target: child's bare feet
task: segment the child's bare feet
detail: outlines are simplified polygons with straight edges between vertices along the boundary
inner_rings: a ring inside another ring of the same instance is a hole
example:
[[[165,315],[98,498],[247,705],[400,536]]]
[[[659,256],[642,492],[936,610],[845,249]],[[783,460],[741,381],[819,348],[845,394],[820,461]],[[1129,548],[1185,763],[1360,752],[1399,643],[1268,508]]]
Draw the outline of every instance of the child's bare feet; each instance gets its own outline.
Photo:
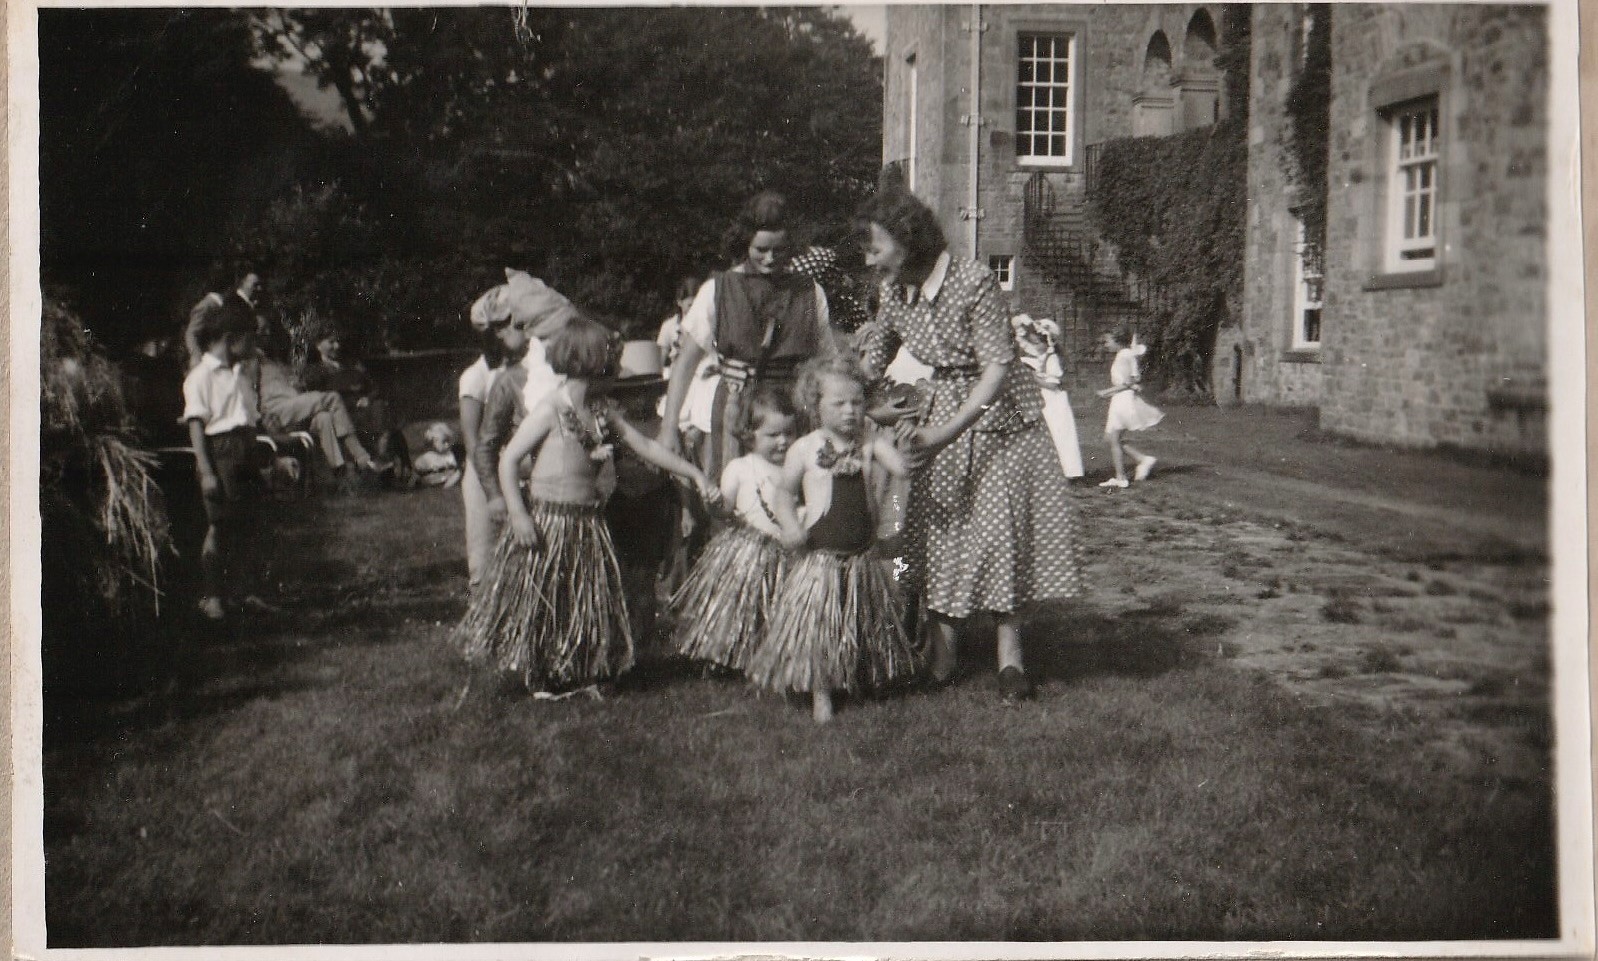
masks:
[[[212,621],[219,621],[225,619],[225,612],[220,598],[212,596],[203,598],[199,602],[198,607],[203,616]]]
[[[813,718],[816,723],[821,724],[830,722],[833,717],[833,709],[830,691],[817,689],[812,696],[812,706]]]

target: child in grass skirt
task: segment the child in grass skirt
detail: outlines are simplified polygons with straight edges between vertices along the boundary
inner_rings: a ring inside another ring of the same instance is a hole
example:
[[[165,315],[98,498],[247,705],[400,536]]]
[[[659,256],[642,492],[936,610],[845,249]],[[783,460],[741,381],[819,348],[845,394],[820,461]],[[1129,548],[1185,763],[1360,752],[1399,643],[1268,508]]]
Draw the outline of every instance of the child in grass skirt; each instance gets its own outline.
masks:
[[[803,367],[795,396],[819,428],[796,442],[786,456],[784,474],[790,492],[803,492],[806,551],[792,563],[775,600],[766,631],[749,658],[745,671],[753,682],[770,690],[810,692],[816,722],[832,719],[832,691],[877,688],[916,673],[921,658],[903,630],[903,605],[888,563],[875,551],[877,502],[887,474],[903,475],[904,462],[889,440],[869,434],[865,413],[865,386],[856,365],[842,358],[811,361]]]
[[[790,398],[768,386],[755,390],[748,405],[750,423],[740,440],[751,451],[728,464],[721,477],[720,496],[732,520],[709,544],[672,600],[671,611],[676,624],[675,641],[679,653],[740,672],[764,630],[770,606],[786,571],[786,547],[797,547],[804,539],[791,496],[784,484],[783,463],[793,437],[796,413]]]
[[[605,393],[618,373],[621,338],[596,322],[581,316],[549,338],[546,358],[563,382],[532,408],[502,452],[497,470],[507,503],[509,522],[483,575],[483,589],[475,595],[454,636],[468,660],[519,674],[530,690],[576,688],[621,674],[633,664],[634,650],[619,566],[602,512],[599,479],[619,440],[646,462],[694,481],[708,499],[717,495],[697,468],[633,429]],[[518,495],[518,463],[536,452],[529,484],[530,508]]]

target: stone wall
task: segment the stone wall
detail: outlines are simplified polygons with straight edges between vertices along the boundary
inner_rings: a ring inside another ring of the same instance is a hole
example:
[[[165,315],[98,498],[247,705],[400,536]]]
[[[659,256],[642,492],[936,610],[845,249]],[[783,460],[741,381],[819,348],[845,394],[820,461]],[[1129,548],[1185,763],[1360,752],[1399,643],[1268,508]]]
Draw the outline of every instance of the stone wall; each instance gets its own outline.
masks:
[[[971,82],[971,6],[889,5],[886,15],[884,161],[908,159],[910,57],[914,56],[918,106],[915,192],[937,212],[953,253],[987,263],[991,255],[1013,256],[1016,285],[1010,297],[1014,309],[1059,320],[1066,336],[1068,378],[1073,384],[1096,381],[1104,377],[1093,317],[1069,310],[1073,298],[1028,262],[1023,235],[1024,190],[1029,178],[1042,168],[1053,186],[1059,211],[1085,232],[1090,229],[1083,207],[1087,145],[1134,134],[1154,123],[1177,129],[1184,111],[1196,122],[1214,113],[1212,50],[1203,31],[1219,29],[1220,9],[1199,5],[984,5],[980,63],[981,121],[978,143],[978,219],[974,241],[969,209]],[[1075,34],[1073,158],[1068,166],[1037,167],[1017,162],[1015,145],[1018,33],[1055,30]]]
[[[1461,5],[1338,5],[1333,12],[1333,94],[1321,424],[1326,429],[1359,438],[1422,446],[1449,445],[1511,455],[1539,455],[1545,448],[1547,309],[1545,287],[1547,60],[1546,14],[1540,7]],[[1383,99],[1412,97],[1435,87],[1439,96],[1441,132],[1437,271],[1404,277],[1384,273],[1381,262],[1389,125],[1379,111]]]

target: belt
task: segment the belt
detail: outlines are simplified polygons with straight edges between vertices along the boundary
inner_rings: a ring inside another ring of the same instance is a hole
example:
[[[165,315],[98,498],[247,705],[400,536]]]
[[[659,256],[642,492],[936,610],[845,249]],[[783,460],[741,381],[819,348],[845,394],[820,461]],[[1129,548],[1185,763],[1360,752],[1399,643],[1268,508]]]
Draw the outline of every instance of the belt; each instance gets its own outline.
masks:
[[[757,367],[753,364],[722,356],[717,363],[722,378],[739,389],[757,377]],[[791,362],[776,362],[762,365],[758,368],[758,375],[761,379],[770,378],[791,378],[796,375],[798,364]]]
[[[965,377],[979,376],[983,369],[981,365],[972,364],[968,365],[955,365],[934,367],[932,375],[934,379],[951,379]]]

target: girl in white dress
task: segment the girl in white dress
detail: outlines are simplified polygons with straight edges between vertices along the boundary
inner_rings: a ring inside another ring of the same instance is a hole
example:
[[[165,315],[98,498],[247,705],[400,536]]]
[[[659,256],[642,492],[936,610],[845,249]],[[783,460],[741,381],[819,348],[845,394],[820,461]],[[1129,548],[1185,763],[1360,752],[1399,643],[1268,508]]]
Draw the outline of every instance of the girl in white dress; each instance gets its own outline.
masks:
[[[1084,469],[1074,416],[1067,393],[1063,386],[1063,368],[1058,351],[1059,329],[1051,319],[1032,319],[1028,314],[1020,314],[1010,320],[1015,331],[1020,361],[1030,369],[1039,386],[1042,399],[1042,415],[1055,446],[1063,471],[1068,479],[1083,477]]]
[[[1099,397],[1110,397],[1105,433],[1115,472],[1113,477],[1098,486],[1124,489],[1130,485],[1125,470],[1126,455],[1130,454],[1136,461],[1133,479],[1140,481],[1148,477],[1156,463],[1156,458],[1124,443],[1121,436],[1128,431],[1141,431],[1157,425],[1163,418],[1163,413],[1142,399],[1138,358],[1147,351],[1145,346],[1133,344],[1133,335],[1128,329],[1105,333],[1103,342],[1106,348],[1117,351],[1111,367],[1111,387],[1097,392]]]

